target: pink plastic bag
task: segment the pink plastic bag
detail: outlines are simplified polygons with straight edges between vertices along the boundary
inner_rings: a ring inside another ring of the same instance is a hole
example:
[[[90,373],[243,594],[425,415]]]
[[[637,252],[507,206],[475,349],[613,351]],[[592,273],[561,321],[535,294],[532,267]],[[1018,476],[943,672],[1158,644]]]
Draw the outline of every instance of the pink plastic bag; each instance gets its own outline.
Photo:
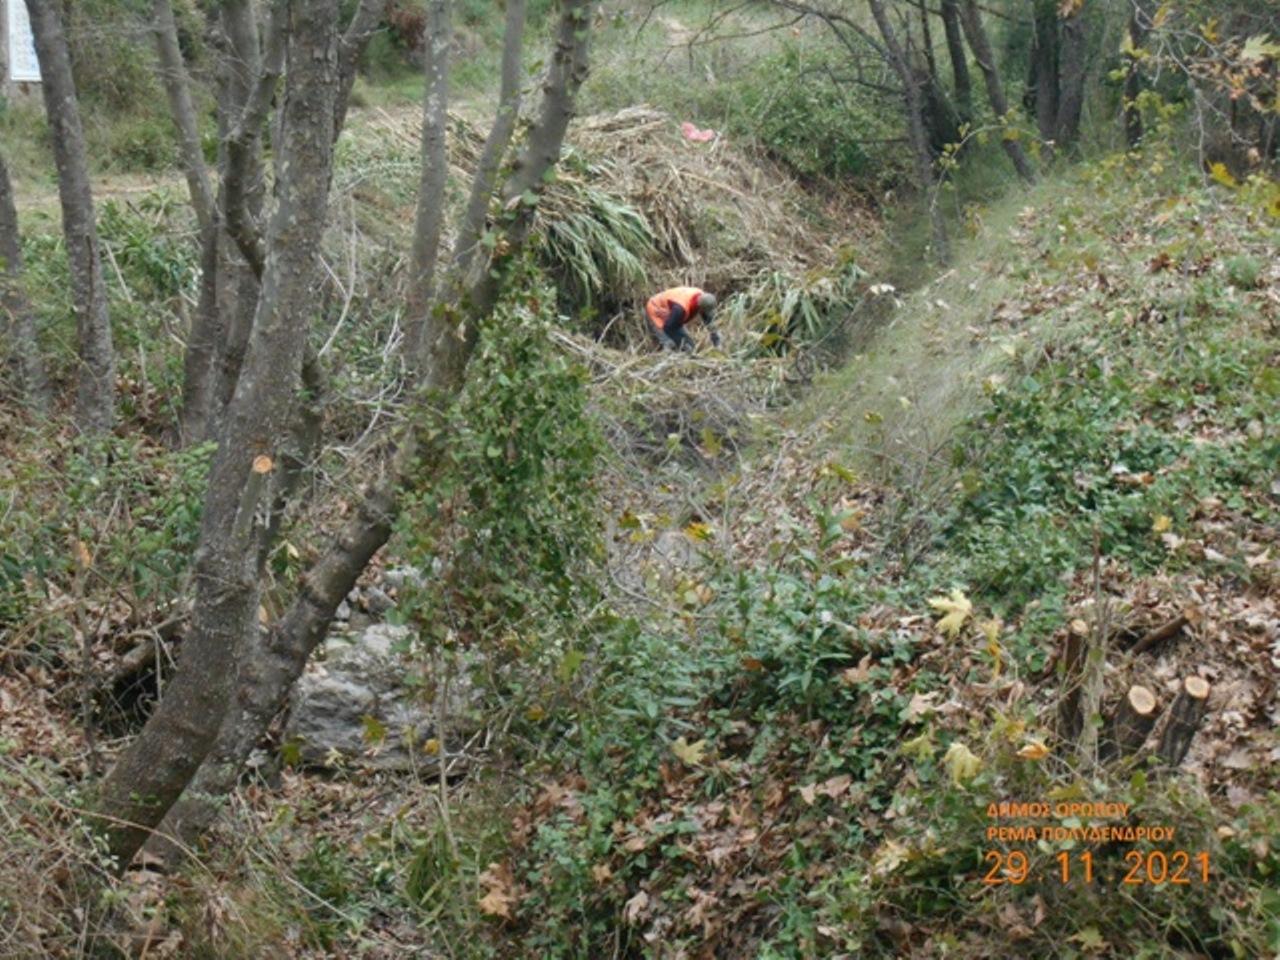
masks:
[[[687,121],[681,124],[681,129],[682,133],[686,139],[695,142],[709,142],[718,136],[717,132],[712,129],[701,130],[692,123]]]

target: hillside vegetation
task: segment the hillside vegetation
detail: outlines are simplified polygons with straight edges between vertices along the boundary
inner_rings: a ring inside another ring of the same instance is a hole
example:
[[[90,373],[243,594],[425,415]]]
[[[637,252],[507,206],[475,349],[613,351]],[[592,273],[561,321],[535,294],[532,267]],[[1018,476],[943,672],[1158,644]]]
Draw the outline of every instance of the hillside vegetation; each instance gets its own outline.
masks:
[[[517,208],[538,208],[526,250],[504,260],[500,229],[480,234],[502,292],[471,330],[465,379],[447,399],[415,382],[404,354],[416,282],[415,205],[422,169],[422,16],[415,3],[391,2],[371,44],[336,151],[308,338],[323,378],[290,385],[319,444],[298,458],[296,496],[265,525],[254,639],[274,631],[384,478],[399,469],[386,539],[356,579],[307,676],[325,675],[367,627],[396,630],[387,656],[431,730],[360,715],[354,750],[316,750],[282,709],[212,806],[219,819],[204,839],[147,846],[133,863],[112,861],[98,803],[105,772],[136,743],[190,651],[201,528],[217,441],[181,442],[184,360],[205,270],[153,70],[101,40],[144,36],[144,6],[85,5],[73,27],[115,344],[117,424],[97,435],[75,424],[70,399],[81,369],[45,123],[29,101],[0,111],[20,219],[24,293],[52,387],[48,409],[23,403],[15,374],[0,401],[0,957],[365,958],[1248,958],[1280,955],[1280,189],[1238,135],[1271,136],[1276,60],[1266,7],[1241,3],[1228,30],[1200,0],[1154,11],[1146,61],[1119,18],[1090,19],[1087,43],[1116,72],[1094,78],[1083,142],[1040,152],[1031,184],[1014,174],[1010,146],[1040,139],[1022,84],[1032,20],[991,16],[1015,107],[948,126],[948,110],[929,106],[939,144],[913,144],[866,19],[811,11],[779,26],[773,8],[610,5],[591,21],[599,45],[558,165],[528,194],[488,206],[490,227]],[[456,7],[441,250],[448,253],[483,154],[501,39],[489,4]],[[649,292],[689,281],[715,291],[723,349],[657,352],[639,310]],[[1119,85],[1132,62],[1150,64],[1139,142],[1123,147]],[[201,3],[177,5],[192,76],[213,71]],[[1211,99],[1236,106],[1225,133],[1195,111]],[[1159,70],[1172,62],[1206,82],[1194,96]],[[1083,6],[1038,4],[1053,28]],[[539,5],[528,44],[544,40],[554,17]],[[234,668],[248,676],[261,645],[246,641]]]

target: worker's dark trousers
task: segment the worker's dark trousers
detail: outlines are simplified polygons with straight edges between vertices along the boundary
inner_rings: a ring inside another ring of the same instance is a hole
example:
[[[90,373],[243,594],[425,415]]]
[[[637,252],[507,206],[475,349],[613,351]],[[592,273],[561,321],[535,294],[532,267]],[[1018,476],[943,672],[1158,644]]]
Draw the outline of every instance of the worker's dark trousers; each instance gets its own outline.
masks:
[[[677,349],[683,352],[692,352],[695,348],[696,344],[685,328],[684,324],[668,320],[663,328],[659,328],[646,313],[646,319],[656,338],[663,348]]]

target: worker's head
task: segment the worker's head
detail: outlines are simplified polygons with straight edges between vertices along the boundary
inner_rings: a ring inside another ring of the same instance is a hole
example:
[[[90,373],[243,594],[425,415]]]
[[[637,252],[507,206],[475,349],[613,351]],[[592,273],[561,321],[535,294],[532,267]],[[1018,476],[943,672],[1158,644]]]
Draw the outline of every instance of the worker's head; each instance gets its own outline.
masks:
[[[713,313],[717,304],[716,296],[708,292],[702,292],[698,298],[698,311],[704,319],[709,318]]]

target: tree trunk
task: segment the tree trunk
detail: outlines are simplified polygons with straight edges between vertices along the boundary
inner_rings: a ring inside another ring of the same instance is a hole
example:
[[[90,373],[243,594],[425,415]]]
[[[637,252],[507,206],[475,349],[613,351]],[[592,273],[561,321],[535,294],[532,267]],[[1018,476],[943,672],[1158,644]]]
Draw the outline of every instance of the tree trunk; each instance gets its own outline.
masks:
[[[497,181],[500,164],[513,136],[521,102],[521,56],[525,26],[525,0],[507,0],[498,108],[479,159],[454,253],[453,270],[464,287],[471,284],[471,267],[479,251],[490,204]]]
[[[1201,677],[1194,676],[1185,678],[1182,688],[1170,709],[1169,716],[1162,731],[1157,751],[1159,756],[1170,769],[1180,765],[1185,758],[1207,707],[1211,685]]]
[[[335,134],[343,129],[360,59],[369,42],[378,29],[380,20],[388,0],[361,0],[340,42],[339,51],[339,70],[338,91],[335,106]]]
[[[1042,157],[1047,160],[1053,157],[1053,141],[1058,113],[1059,70],[1058,63],[1059,39],[1056,0],[1035,0],[1034,23],[1028,91],[1042,144]]]
[[[439,433],[431,436],[405,434],[386,473],[368,488],[354,516],[304,577],[301,590],[252,658],[243,659],[236,707],[222,723],[217,744],[163,832],[188,844],[212,823],[218,811],[213,801],[233,790],[249,753],[262,739],[316,646],[323,640],[335,611],[376,552],[388,541],[398,507],[397,495],[414,464],[434,463],[452,437]],[[419,371],[419,383],[428,389],[428,404],[448,403],[462,386],[475,337],[458,331],[457,324],[472,332],[495,302],[504,266],[517,254],[526,237],[537,205],[510,201],[541,192],[549,170],[558,160],[577,91],[586,75],[591,0],[564,0],[553,58],[543,88],[543,106],[504,192],[502,231],[510,250],[491,259],[468,288],[451,276],[441,288],[452,292],[451,310],[430,310],[425,364]],[[507,123],[500,106],[494,126]]]
[[[908,136],[916,167],[917,179],[929,212],[935,257],[943,264],[950,258],[945,223],[934,196],[933,162],[923,116],[924,98],[918,82],[917,72],[910,62],[889,19],[884,0],[869,0],[869,5],[888,56],[889,64],[902,86]]]
[[[181,160],[188,185],[189,199],[199,225],[201,256],[201,276],[200,295],[189,333],[184,361],[183,399],[178,433],[184,443],[198,443],[208,438],[213,365],[219,337],[217,290],[217,247],[221,222],[200,143],[197,113],[191,96],[186,69],[181,54],[171,0],[153,0],[154,25],[162,79],[177,135]]]
[[[106,433],[115,423],[115,362],[107,294],[104,282],[85,147],[71,65],[57,0],[26,0],[43,79],[42,88],[57,171],[62,218],[77,319],[79,369],[75,414],[78,427],[88,433]]]
[[[1003,124],[1008,124],[1010,109],[996,65],[994,55],[983,24],[976,0],[964,0],[961,21],[964,32],[986,84],[990,105],[998,120]],[[1021,144],[1006,133],[1002,139],[1002,145],[1020,177],[1027,183],[1034,182],[1034,172]]]
[[[444,194],[448,173],[447,140],[448,114],[448,63],[451,43],[450,8],[449,0],[427,0],[425,48],[426,53],[422,135],[422,155],[415,230],[411,254],[412,270],[408,296],[404,359],[407,369],[416,371],[420,363],[426,316],[434,300],[436,266],[444,219]]]
[[[1127,25],[1127,49],[1125,53],[1125,66],[1126,70],[1123,94],[1123,112],[1126,143],[1130,150],[1136,149],[1141,143],[1144,133],[1142,115],[1137,102],[1142,85],[1141,63],[1138,53],[1145,41],[1149,23],[1149,15],[1142,0],[1133,0]]]
[[[226,0],[219,19],[223,49],[219,64],[219,212],[222,228],[219,238],[216,299],[218,306],[216,350],[212,362],[209,436],[216,436],[235,389],[248,344],[260,295],[261,259],[261,224],[266,190],[261,138],[282,67],[283,43],[279,26],[284,20],[283,3],[275,0],[266,12],[265,40],[260,35],[251,0]]]
[[[327,216],[337,84],[337,0],[297,0],[289,5],[287,75],[282,111],[279,175],[265,249],[261,293],[245,363],[230,404],[211,471],[194,571],[195,602],[179,669],[149,722],[102,784],[96,808],[118,866],[124,868],[189,783],[214,744],[229,703],[236,671],[254,666],[243,657],[243,638],[256,628],[258,609],[255,542],[267,477],[279,455],[298,379],[316,285],[317,255]]]
[[[21,243],[14,196],[6,162],[0,155],[0,338],[7,354],[4,358],[6,365],[13,369],[23,403],[34,409],[45,413],[52,408],[52,398],[38,342],[35,317],[21,287],[22,267]]]
[[[1078,139],[1083,109],[1087,68],[1087,23],[1084,12],[1085,4],[1081,3],[1078,8],[1062,19],[1059,78],[1058,110],[1056,115],[1053,139],[1059,148],[1069,148],[1075,145]]]
[[[961,18],[961,0],[942,0],[941,10],[947,50],[951,64],[957,111],[963,124],[973,120],[973,105],[972,82],[968,65]]]
[[[214,199],[200,141],[197,115],[187,79],[187,74],[180,49],[171,0],[153,0],[154,29],[160,66],[160,75],[176,130],[180,156],[192,206],[203,233],[213,222]]]
[[[1099,752],[1100,761],[1131,755],[1141,748],[1154,726],[1157,716],[1157,701],[1153,692],[1145,686],[1133,685],[1107,720]]]

